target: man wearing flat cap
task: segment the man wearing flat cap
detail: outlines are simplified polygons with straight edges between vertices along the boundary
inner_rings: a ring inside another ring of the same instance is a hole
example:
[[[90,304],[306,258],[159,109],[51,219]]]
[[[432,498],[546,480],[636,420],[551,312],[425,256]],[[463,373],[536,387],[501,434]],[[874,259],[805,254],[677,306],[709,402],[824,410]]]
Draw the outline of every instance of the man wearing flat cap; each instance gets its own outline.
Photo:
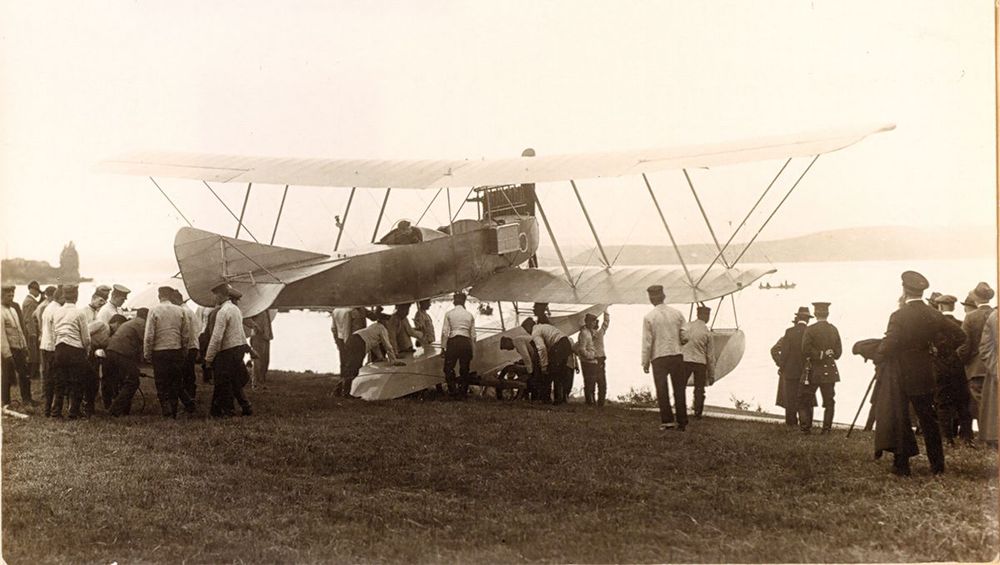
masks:
[[[992,311],[989,303],[996,293],[986,282],[980,282],[973,290],[968,293],[966,300],[962,303],[966,310],[966,315],[962,324],[962,328],[966,335],[966,339],[957,352],[959,357],[965,365],[965,372],[969,385],[972,400],[970,410],[974,419],[978,419],[979,403],[981,398],[983,383],[986,376],[986,368],[979,355],[979,346],[986,321]]]
[[[965,375],[964,364],[958,356],[956,349],[964,343],[950,340],[944,334],[938,334],[935,339],[933,353],[936,382],[935,401],[942,435],[950,445],[954,445],[956,431],[966,445],[973,445],[972,419],[970,408],[970,395],[968,383]],[[937,296],[933,303],[946,319],[960,328],[962,323],[952,315],[957,298],[953,296],[933,293]]]
[[[787,329],[783,335],[770,350],[772,358],[778,368],[779,380],[776,404],[785,409],[785,420],[786,426],[793,428],[799,425],[799,407],[802,397],[802,378],[805,368],[805,364],[802,347],[802,339],[808,323],[812,316],[808,307],[803,306],[798,308],[792,321],[793,326]],[[815,395],[812,396],[811,403],[815,403]]]
[[[174,304],[171,299],[175,290],[169,286],[163,286],[158,288],[158,296],[160,303],[150,310],[145,324],[143,352],[144,361],[153,363],[154,379],[162,417],[167,418],[176,418],[179,401],[184,404],[186,410],[191,414],[194,410],[194,403],[182,389],[183,366],[190,337],[191,329],[181,307]]]
[[[898,401],[891,409],[897,416],[892,419],[898,421],[912,406],[923,431],[925,447],[931,467],[931,473],[941,474],[946,470],[939,426],[933,404],[935,387],[935,380],[931,349],[938,334],[943,334],[947,339],[963,340],[964,336],[961,329],[923,301],[923,293],[929,286],[927,279],[913,270],[902,273],[903,305],[890,316],[885,335],[877,351],[883,359],[897,361],[899,370],[899,394],[890,394],[889,398],[897,397]],[[894,458],[892,470],[893,474],[908,477],[911,473],[909,458],[918,453],[912,429],[908,426],[901,426],[893,445]]]
[[[804,433],[809,433],[812,426],[815,394],[818,387],[823,400],[824,414],[822,428],[822,433],[827,434],[831,432],[835,408],[835,384],[840,380],[836,361],[842,355],[842,345],[840,336],[836,327],[828,321],[830,302],[813,302],[813,310],[817,321],[805,329],[802,341],[802,351],[807,364],[803,377],[805,401],[800,404],[800,427]]]
[[[110,323],[111,318],[117,314],[124,315],[123,305],[128,295],[131,291],[125,286],[118,284],[114,284],[106,303],[100,309],[97,314],[97,320],[107,323]]]
[[[684,330],[685,318],[679,311],[665,304],[665,294],[662,285],[654,285],[647,288],[650,302],[654,307],[644,318],[642,335],[641,360],[644,373],[649,373],[652,365],[654,383],[661,420],[660,430],[677,429],[684,432],[687,422],[686,397],[686,386],[687,376],[684,372],[682,347],[687,341]],[[676,421],[671,409],[670,392],[672,386],[676,410]]]
[[[710,318],[711,309],[703,304],[697,306],[697,318],[685,325],[684,330],[688,341],[682,347],[682,353],[684,364],[685,381],[692,379],[694,388],[694,416],[699,420],[702,416],[704,405],[706,384],[714,383],[714,357],[712,333],[707,324]]]
[[[211,289],[219,306],[211,325],[211,332],[205,355],[205,364],[213,373],[214,386],[210,412],[213,417],[227,417],[235,415],[233,408],[234,395],[233,388],[245,369],[243,362],[247,344],[247,339],[244,331],[241,311],[232,300],[241,298],[242,294],[227,283],[223,283]]]

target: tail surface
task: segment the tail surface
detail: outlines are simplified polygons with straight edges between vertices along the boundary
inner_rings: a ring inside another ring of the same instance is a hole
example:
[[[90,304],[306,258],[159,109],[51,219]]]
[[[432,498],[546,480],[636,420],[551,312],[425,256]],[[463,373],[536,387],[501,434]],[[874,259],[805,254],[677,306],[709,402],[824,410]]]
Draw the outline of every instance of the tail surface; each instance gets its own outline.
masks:
[[[332,259],[329,255],[256,243],[232,238],[194,228],[184,227],[176,233],[174,245],[175,254],[184,283],[192,300],[200,305],[209,306],[214,305],[213,288],[226,281],[243,294],[238,304],[245,317],[253,316],[267,309],[275,300],[287,284],[312,276],[348,259]]]

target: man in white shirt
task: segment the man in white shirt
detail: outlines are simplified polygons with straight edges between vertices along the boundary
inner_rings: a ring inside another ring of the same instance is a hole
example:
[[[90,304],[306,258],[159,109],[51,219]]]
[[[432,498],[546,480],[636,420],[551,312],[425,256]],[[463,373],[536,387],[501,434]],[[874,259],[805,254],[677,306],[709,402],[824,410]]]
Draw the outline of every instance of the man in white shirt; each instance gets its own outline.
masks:
[[[684,330],[685,318],[679,311],[666,305],[664,291],[662,285],[654,285],[647,288],[650,302],[655,306],[644,318],[642,337],[642,364],[644,373],[649,373],[652,365],[654,382],[661,419],[661,430],[677,428],[680,432],[685,429],[687,422],[685,389],[687,376],[684,372],[682,345],[687,342]],[[671,385],[673,388],[677,417],[676,424],[671,409],[669,393]]]
[[[107,301],[105,297],[97,293],[93,294],[88,306],[81,308],[82,313],[83,313],[88,324],[91,322],[96,320],[98,312],[103,308]]]
[[[175,288],[172,293],[171,302],[176,306],[180,307],[188,327],[188,337],[186,347],[184,347],[184,359],[182,363],[181,382],[181,389],[187,397],[193,402],[195,401],[197,387],[195,366],[197,361],[199,350],[198,338],[202,331],[200,318],[198,314],[185,305],[186,301],[180,291]]]
[[[609,314],[605,310],[603,324],[598,328],[598,317],[589,313],[585,315],[585,323],[579,334],[577,346],[577,352],[581,362],[584,383],[585,403],[592,406],[595,402],[595,386],[597,390],[596,404],[600,407],[604,405],[606,396],[606,355],[604,345],[604,339],[609,323]]]
[[[331,331],[337,348],[340,367],[339,373],[342,377],[345,373],[346,361],[346,342],[350,337],[353,332],[351,326],[351,315],[354,308],[345,307],[335,308],[332,312],[332,318]]]
[[[235,415],[233,408],[233,384],[240,376],[244,355],[248,348],[242,321],[242,315],[239,308],[232,302],[233,298],[238,298],[243,295],[227,283],[223,283],[211,289],[220,307],[216,314],[210,338],[205,356],[206,366],[213,371],[214,387],[210,413],[214,417],[227,417]]]
[[[441,338],[441,344],[444,355],[444,372],[450,395],[465,397],[468,387],[469,368],[473,355],[474,345],[476,341],[475,324],[474,316],[465,309],[466,296],[463,292],[454,293],[453,300],[454,308],[446,313],[443,323]],[[460,382],[456,382],[454,365],[459,362]]]
[[[384,351],[386,357],[390,363],[398,363],[394,344],[386,327],[390,315],[375,313],[376,323],[353,332],[347,340],[344,349],[345,353],[344,368],[339,389],[335,392],[340,396],[353,397],[351,391],[353,380],[357,376],[367,354]]]
[[[543,379],[540,385],[539,395],[543,402],[548,402],[551,393],[552,404],[560,404],[566,402],[572,385],[573,375],[573,369],[567,364],[573,352],[572,343],[566,335],[553,325],[549,323],[546,315],[537,311],[539,322],[531,326],[531,334],[539,355],[543,373]]]
[[[50,417],[52,407],[56,394],[62,394],[61,386],[57,378],[54,362],[55,348],[54,315],[62,306],[64,301],[62,288],[50,287],[46,288],[45,292],[47,299],[41,303],[36,312],[40,336],[40,364],[43,392],[43,412],[46,417]]]
[[[687,380],[693,376],[694,386],[694,414],[696,419],[701,419],[704,407],[705,393],[706,384],[714,383],[714,357],[712,333],[707,324],[710,318],[711,308],[700,304],[697,309],[697,318],[685,325],[685,334],[688,341],[682,347],[682,352],[684,364],[685,386]]]
[[[6,406],[11,401],[10,388],[16,379],[20,389],[22,403],[29,405],[35,404],[31,398],[28,359],[28,350],[29,344],[24,332],[20,308],[14,302],[15,285],[4,285],[0,291],[0,309],[2,309],[3,325],[0,341],[2,345],[2,368],[0,368],[0,377],[2,377],[2,405]]]
[[[182,389],[183,367],[191,330],[182,308],[171,302],[174,291],[173,287],[163,286],[158,289],[159,304],[150,310],[145,328],[143,354],[145,361],[153,364],[154,378],[162,416],[166,418],[176,418],[179,400],[190,414],[195,411],[194,403]]]
[[[96,319],[109,324],[112,317],[117,314],[124,315],[123,305],[128,295],[131,291],[125,286],[118,284],[114,284],[108,300],[100,309],[97,313]]]
[[[87,307],[79,308],[75,305],[79,296],[79,288],[75,286],[64,286],[63,293],[65,304],[53,313],[55,344],[54,362],[57,381],[57,387],[51,415],[61,419],[64,397],[68,393],[70,403],[68,418],[73,419],[87,416],[81,413],[81,403],[85,386],[93,377],[93,369],[88,359],[88,353],[91,344],[87,316],[84,311]]]

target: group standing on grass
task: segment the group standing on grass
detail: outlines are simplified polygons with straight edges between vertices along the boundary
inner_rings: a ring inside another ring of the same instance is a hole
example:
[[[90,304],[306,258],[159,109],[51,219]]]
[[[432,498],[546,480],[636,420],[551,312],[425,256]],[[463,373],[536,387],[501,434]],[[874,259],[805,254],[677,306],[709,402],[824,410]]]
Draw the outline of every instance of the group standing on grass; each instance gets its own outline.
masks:
[[[167,285],[157,289],[158,305],[128,312],[123,306],[131,290],[121,285],[99,286],[86,306],[77,306],[80,291],[77,285],[50,286],[40,293],[38,283],[31,282],[22,308],[13,301],[14,285],[2,286],[3,331],[0,335],[3,348],[2,405],[6,408],[12,404],[10,389],[16,381],[20,389],[20,409],[33,410],[39,403],[31,395],[31,378],[37,374],[42,380],[42,413],[47,417],[62,418],[68,402],[68,419],[89,418],[97,413],[98,395],[105,411],[113,417],[131,415],[133,400],[139,388],[141,362],[151,363],[160,413],[164,418],[176,418],[181,406],[189,416],[197,412],[196,364],[202,360],[203,382],[214,381],[210,413],[214,418],[234,415],[234,399],[246,416],[253,412],[242,388],[251,380],[244,359],[247,353],[265,365],[254,382],[263,383],[271,334],[269,312],[245,321],[235,303],[242,295],[226,283],[212,289],[218,305],[212,309],[200,308],[198,313],[187,307],[181,292]],[[256,337],[262,355],[247,345],[247,336]]]

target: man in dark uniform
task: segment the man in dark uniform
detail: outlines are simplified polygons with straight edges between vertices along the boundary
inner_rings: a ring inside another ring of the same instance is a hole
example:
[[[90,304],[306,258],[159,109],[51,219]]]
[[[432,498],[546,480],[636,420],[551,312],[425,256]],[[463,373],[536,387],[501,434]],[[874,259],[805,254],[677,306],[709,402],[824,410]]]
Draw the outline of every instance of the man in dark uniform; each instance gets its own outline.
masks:
[[[798,425],[798,415],[801,392],[801,379],[804,369],[804,361],[801,344],[808,322],[812,317],[808,307],[799,307],[793,319],[793,326],[787,329],[784,334],[771,349],[771,355],[779,370],[779,382],[777,400],[776,404],[785,408],[785,422],[787,426],[794,427]]]
[[[956,431],[966,445],[974,447],[972,431],[972,419],[970,409],[970,395],[968,383],[966,379],[964,365],[957,355],[957,349],[962,343],[950,341],[943,333],[935,337],[933,352],[936,382],[935,403],[943,437],[947,440],[949,445],[954,445]],[[950,295],[938,295],[933,303],[946,319],[960,328],[962,323],[952,315],[957,298]]]
[[[813,419],[813,401],[817,387],[823,400],[824,413],[822,429],[823,435],[831,432],[835,407],[835,383],[839,381],[839,374],[836,363],[842,353],[842,344],[837,328],[827,321],[830,303],[826,302],[813,302],[813,308],[817,321],[805,329],[802,341],[802,350],[807,366],[803,379],[805,400],[800,406],[800,427],[805,434],[810,432]]]
[[[37,325],[34,314],[40,303],[41,290],[38,281],[31,281],[28,285],[28,294],[24,299],[21,306],[22,322],[27,343],[27,354],[28,374],[30,379],[35,379],[39,377],[40,358],[39,353],[39,340],[40,330]]]
[[[939,426],[933,404],[935,384],[931,348],[937,335],[942,334],[948,339],[958,341],[965,340],[962,330],[922,300],[923,293],[929,286],[927,279],[915,271],[907,271],[901,274],[904,304],[890,316],[886,332],[878,351],[882,359],[898,361],[899,373],[900,400],[894,408],[897,413],[907,413],[911,404],[923,431],[926,452],[934,474],[941,474],[946,470]],[[896,475],[907,476],[911,474],[909,460],[910,454],[905,453],[895,453],[892,471]],[[908,425],[902,431],[908,443],[915,443],[912,430]]]

